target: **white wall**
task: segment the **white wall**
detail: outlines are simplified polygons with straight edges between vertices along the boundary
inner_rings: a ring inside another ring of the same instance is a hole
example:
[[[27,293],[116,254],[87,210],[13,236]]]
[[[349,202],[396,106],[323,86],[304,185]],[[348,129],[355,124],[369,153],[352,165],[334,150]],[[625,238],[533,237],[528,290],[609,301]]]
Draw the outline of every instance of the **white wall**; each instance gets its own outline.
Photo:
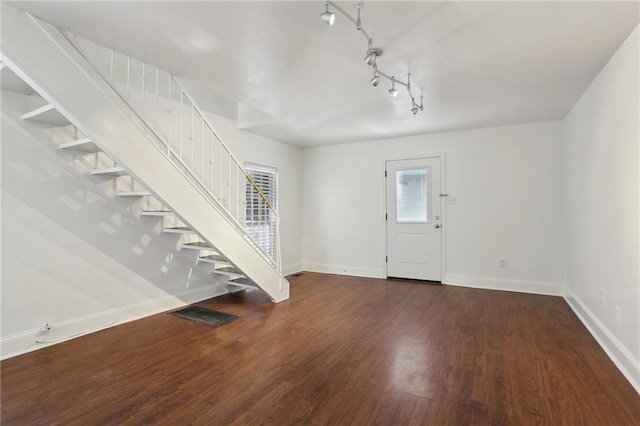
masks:
[[[639,56],[640,46],[640,29],[636,28],[585,92],[564,121],[567,251],[567,281],[570,303],[617,362],[640,392],[640,254],[639,208],[640,78]],[[618,319],[617,306],[621,310]]]
[[[283,273],[288,274],[300,271],[302,267],[302,187],[301,183],[302,167],[302,149],[237,129],[236,121],[209,113],[207,117],[212,123],[225,143],[241,163],[250,162],[277,168],[279,173],[279,203],[281,250]]]
[[[446,192],[457,199],[456,205],[446,205],[446,275],[443,281],[453,284],[559,294],[564,280],[562,163],[562,124],[558,122],[538,123],[418,136],[316,148],[304,150],[303,243],[305,269],[377,277],[385,277],[384,164],[385,159],[409,158],[441,153],[446,153]],[[500,258],[507,258],[508,269],[497,268]]]
[[[2,188],[2,267],[1,278],[2,358],[43,346],[33,342],[37,339],[53,341],[81,332],[91,331],[224,293],[205,268],[195,266],[195,252],[178,251],[178,236],[161,233],[161,221],[156,218],[138,218],[141,201],[115,199],[107,194],[113,190],[111,181],[103,177],[90,177],[86,173],[94,155],[81,155],[60,151],[44,131],[49,126],[20,120],[18,114],[29,110],[30,99],[24,95],[2,92],[2,154],[1,158]],[[40,335],[37,330],[47,323],[54,327],[48,335]]]

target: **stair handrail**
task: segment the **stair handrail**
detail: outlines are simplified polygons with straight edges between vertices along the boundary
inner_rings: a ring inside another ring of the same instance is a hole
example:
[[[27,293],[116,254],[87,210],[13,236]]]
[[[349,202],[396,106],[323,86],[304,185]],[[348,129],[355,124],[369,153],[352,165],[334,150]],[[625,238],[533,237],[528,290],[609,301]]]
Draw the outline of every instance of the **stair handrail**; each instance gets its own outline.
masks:
[[[218,141],[223,145],[230,156],[237,165],[241,166],[240,163],[230,150],[216,131],[214,126],[210,122],[197,104],[179,81],[175,79],[173,75],[169,73],[171,79],[180,89],[183,95],[187,98],[203,120],[208,126]],[[257,190],[260,195],[277,217],[280,215],[277,210],[272,204],[268,198],[257,184],[251,175],[247,173],[243,167],[240,168],[245,176],[251,183],[253,187]]]
[[[201,181],[181,157],[175,153],[171,146],[171,142],[164,139],[144,116],[144,112],[139,112],[135,106],[129,101],[129,96],[121,92],[113,78],[113,68],[114,54],[117,53],[127,58],[127,90],[130,91],[130,62],[132,57],[89,40],[84,39],[93,46],[93,60],[86,55],[78,45],[78,35],[65,31],[60,31],[75,49],[114,91],[130,110],[142,123],[167,149],[164,153],[170,160],[177,160],[190,177],[194,181],[207,193],[229,218],[235,223],[237,228],[243,235],[278,272],[282,273],[279,230],[280,226],[280,218],[279,213],[251,175],[247,172],[218,133],[215,128],[181,83],[177,80],[173,74],[134,58],[143,65],[142,89],[144,97],[144,70],[146,65],[155,68],[157,73],[165,72],[180,91],[180,101],[182,106],[182,97],[188,100],[190,104],[227,154],[229,159],[242,173],[245,178],[256,192],[274,217],[273,221],[264,221],[265,226],[270,223],[275,227],[275,253],[270,254],[240,222],[238,218],[233,215],[230,201],[228,207]],[[111,76],[107,77],[98,67],[95,60],[97,46],[108,50],[111,54]],[[261,213],[258,221],[260,227],[263,222],[262,210],[258,209]],[[239,217],[239,200],[235,200],[237,204],[236,213]],[[158,96],[157,87],[158,73],[156,76],[156,100]],[[246,200],[241,203],[246,204]]]

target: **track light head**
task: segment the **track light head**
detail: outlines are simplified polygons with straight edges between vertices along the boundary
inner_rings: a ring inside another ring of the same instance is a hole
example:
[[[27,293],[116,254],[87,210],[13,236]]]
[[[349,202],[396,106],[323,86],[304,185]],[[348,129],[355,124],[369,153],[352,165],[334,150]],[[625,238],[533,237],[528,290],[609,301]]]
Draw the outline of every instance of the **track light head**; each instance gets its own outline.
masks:
[[[395,89],[395,78],[393,75],[391,79],[392,83],[392,87],[388,90],[389,95],[393,97],[396,97],[398,93],[397,89]]]
[[[374,62],[373,67],[374,71],[373,76],[370,81],[373,87],[377,87],[380,82],[381,78],[379,74],[378,73],[377,66]]]
[[[367,51],[367,53],[365,57],[364,58],[364,62],[368,64],[369,65],[374,65],[376,58],[372,51]]]
[[[417,104],[413,96],[411,96],[412,108],[410,109],[411,113],[415,116],[419,111],[423,111],[424,107],[423,106],[423,96],[421,93],[420,100],[420,104]]]
[[[373,65],[376,63],[377,57],[381,56],[383,54],[383,50],[379,48],[369,48],[364,58],[364,62],[368,64],[369,65]]]
[[[325,12],[321,13],[320,16],[321,20],[325,23],[331,26],[334,24],[335,20],[335,13],[331,12],[329,12],[328,7],[328,2],[325,1]]]
[[[335,20],[335,14],[331,12],[327,11],[321,14],[320,13],[321,20],[325,23],[331,26],[334,24]]]

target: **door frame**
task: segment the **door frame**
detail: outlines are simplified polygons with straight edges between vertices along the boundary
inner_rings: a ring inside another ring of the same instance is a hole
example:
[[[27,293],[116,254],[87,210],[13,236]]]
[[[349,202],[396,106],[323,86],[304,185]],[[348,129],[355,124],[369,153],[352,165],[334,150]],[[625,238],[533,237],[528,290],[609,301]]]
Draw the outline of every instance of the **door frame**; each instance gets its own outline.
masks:
[[[438,159],[440,163],[440,175],[441,183],[440,194],[447,194],[446,189],[446,152],[441,153],[413,156],[386,157],[382,162],[382,182],[384,195],[383,200],[382,230],[384,237],[384,243],[382,259],[384,273],[386,278],[388,278],[387,250],[388,246],[387,229],[387,214],[387,190],[386,179],[387,163],[391,161],[413,160],[426,159]],[[439,196],[441,215],[441,276],[440,282],[444,284],[444,280],[446,276],[446,253],[447,207],[446,196]]]

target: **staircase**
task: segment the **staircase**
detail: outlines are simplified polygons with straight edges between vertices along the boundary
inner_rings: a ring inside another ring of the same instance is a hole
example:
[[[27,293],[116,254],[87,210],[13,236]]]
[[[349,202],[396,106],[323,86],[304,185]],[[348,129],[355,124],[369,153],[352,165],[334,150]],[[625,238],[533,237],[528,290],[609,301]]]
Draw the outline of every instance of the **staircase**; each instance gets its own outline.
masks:
[[[114,196],[140,199],[144,206],[139,220],[162,220],[162,233],[175,235],[183,249],[197,252],[196,264],[225,279],[223,284],[229,293],[258,289],[265,292],[275,302],[287,300],[290,286],[281,273],[277,213],[256,183],[220,139],[206,116],[173,77],[163,71],[87,41],[64,33],[28,14],[3,6],[4,21],[2,47],[2,67],[7,66],[38,94],[37,108],[23,113],[21,119],[44,122],[71,131],[76,137],[58,144],[60,150],[96,153],[96,166],[88,174],[114,180]],[[248,208],[259,218],[246,230],[245,215]],[[108,60],[101,65],[99,52],[105,53]],[[271,242],[267,248],[259,243],[264,241]],[[162,82],[167,91],[159,89]]]
[[[196,240],[187,240],[182,245],[182,249],[197,250],[196,264],[204,263],[213,265],[212,273],[228,277],[228,281],[222,284],[230,294],[243,291],[256,289],[257,285],[246,277],[231,261],[216,251],[214,247],[207,243],[190,227],[178,219],[174,212],[163,207],[150,191],[144,189],[134,181],[129,180],[130,189],[119,190],[114,194],[118,197],[137,198],[144,198],[144,204],[148,206],[161,206],[154,209],[144,210],[140,213],[141,217],[158,217],[170,219],[165,221],[162,228],[162,233],[195,236]],[[72,123],[51,105],[34,92],[33,97],[39,99],[44,105],[21,115],[21,119],[49,124],[61,128],[57,133],[54,129],[53,134],[68,133],[79,134],[80,132]],[[58,145],[59,149],[103,154],[100,149],[91,139],[83,136],[78,138]],[[118,177],[127,175],[125,169],[103,155],[97,162],[104,163],[113,162],[113,166],[93,168],[88,173],[93,176]]]

